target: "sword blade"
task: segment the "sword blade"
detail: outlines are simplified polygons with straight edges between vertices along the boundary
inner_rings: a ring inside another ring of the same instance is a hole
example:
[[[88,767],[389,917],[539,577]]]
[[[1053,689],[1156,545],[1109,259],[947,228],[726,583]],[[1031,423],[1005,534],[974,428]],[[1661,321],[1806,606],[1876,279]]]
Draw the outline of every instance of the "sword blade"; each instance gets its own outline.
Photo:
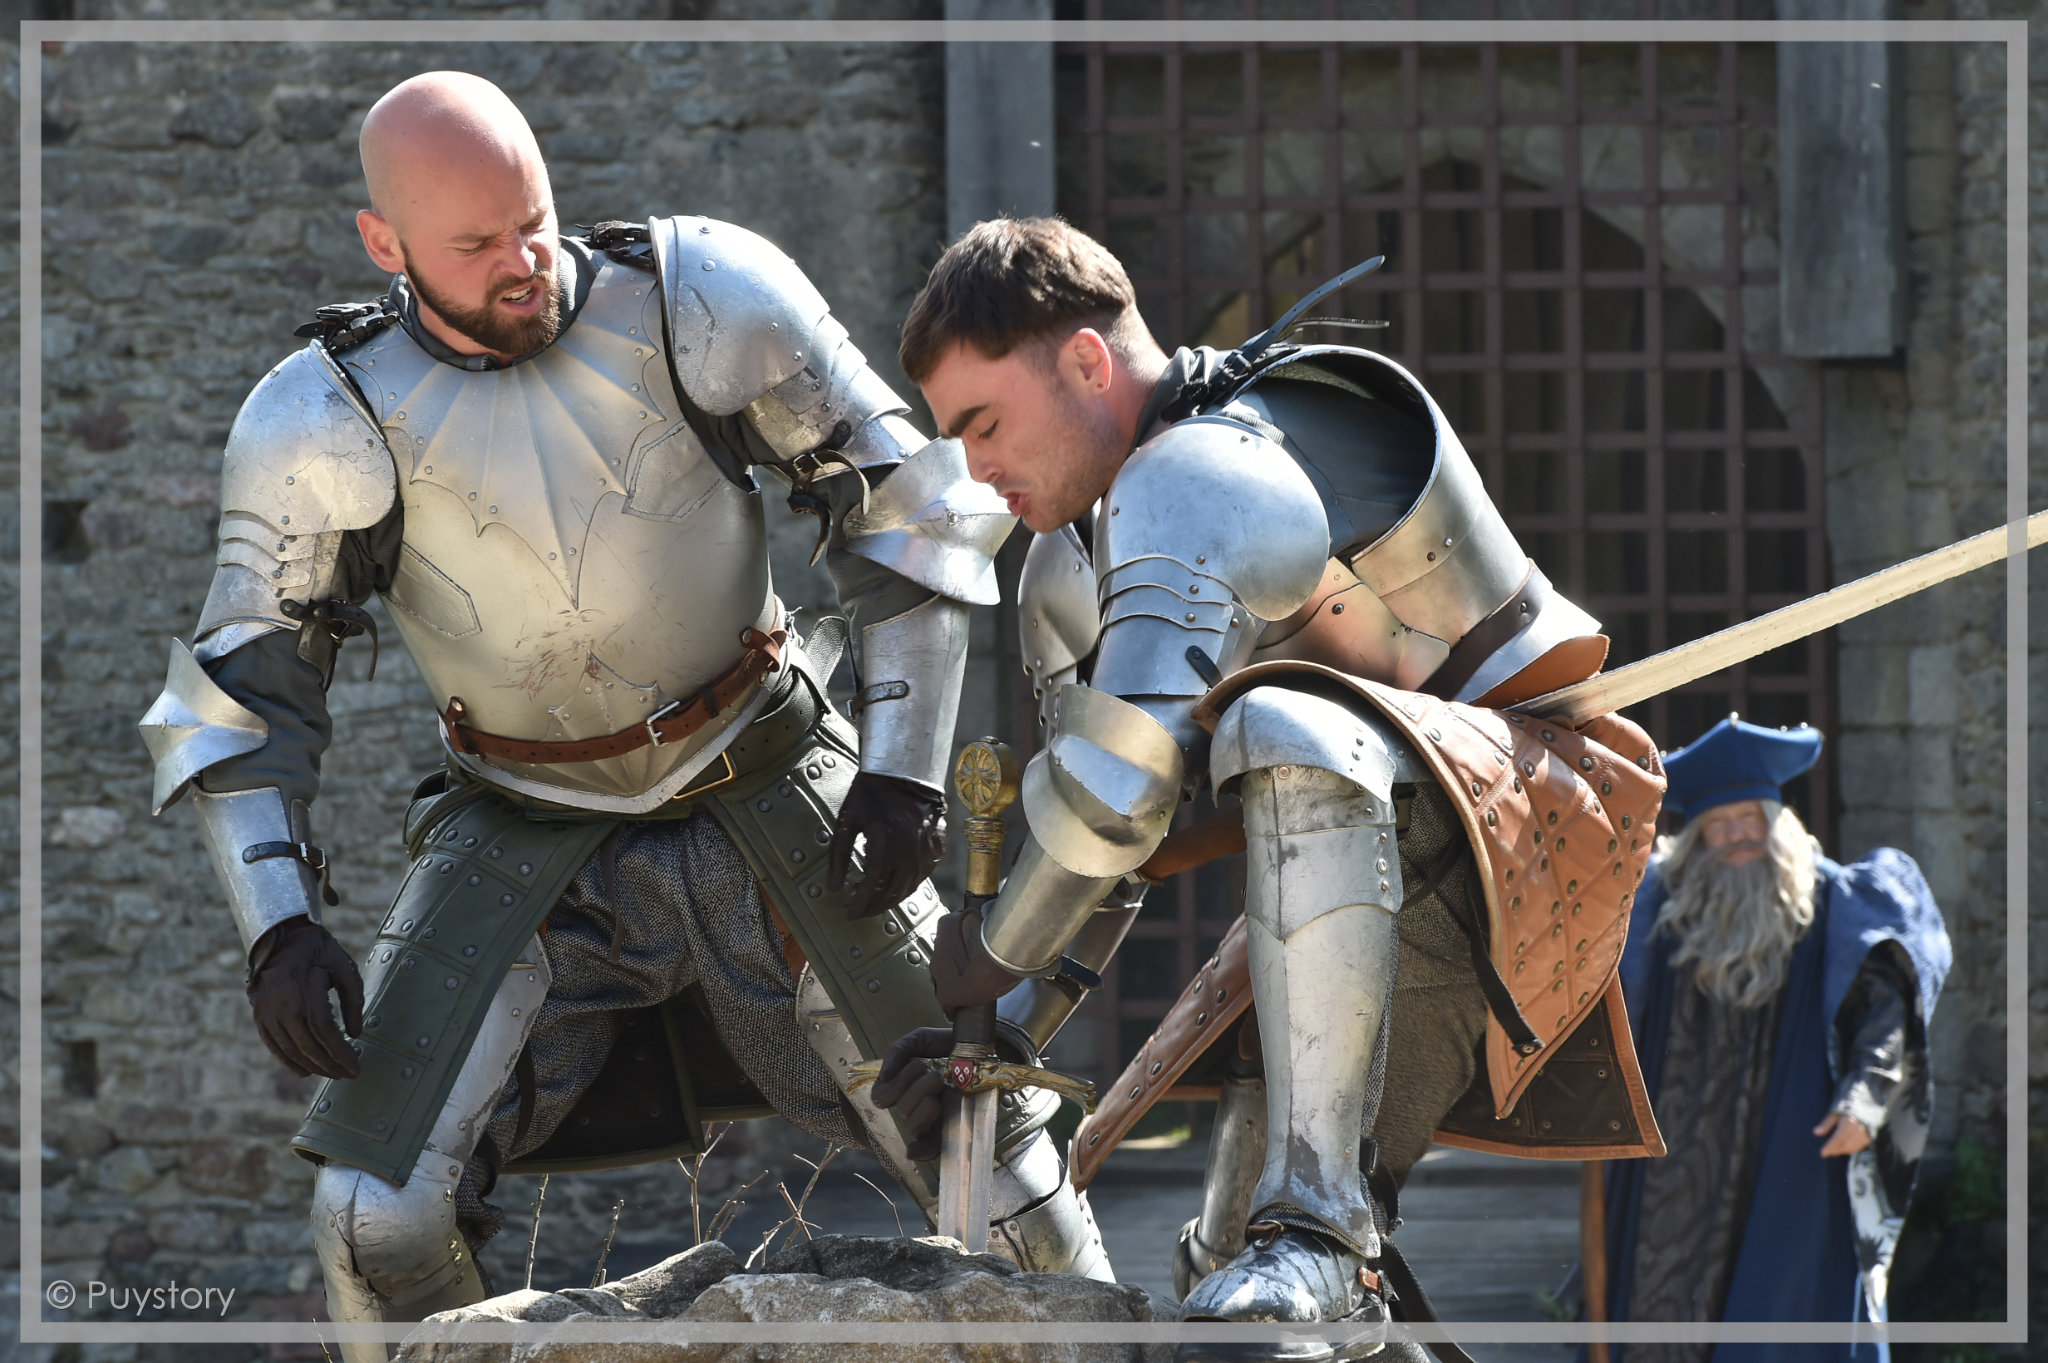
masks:
[[[978,1253],[987,1250],[993,1172],[998,1093],[993,1090],[975,1094],[947,1093],[943,1120],[939,1197],[935,1215],[937,1234],[958,1239],[969,1252]]]
[[[1961,575],[2006,558],[2015,551],[2016,527],[2005,525],[1882,570],[1794,604],[1541,696],[1513,709],[1572,725],[1620,710]],[[2048,541],[2048,510],[2031,515],[2024,524],[2026,550]]]

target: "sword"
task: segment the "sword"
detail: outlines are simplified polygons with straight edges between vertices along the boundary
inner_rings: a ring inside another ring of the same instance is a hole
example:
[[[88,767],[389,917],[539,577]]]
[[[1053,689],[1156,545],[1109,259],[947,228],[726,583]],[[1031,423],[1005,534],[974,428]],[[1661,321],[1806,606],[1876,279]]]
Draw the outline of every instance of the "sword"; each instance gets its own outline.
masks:
[[[1603,714],[1615,712],[1838,624],[2009,556],[2011,527],[2000,526],[1755,618],[1508,708],[1575,726]],[[2048,541],[2048,511],[2035,513],[2024,522],[2027,550]]]
[[[976,1092],[965,1091],[980,1069],[997,1060],[995,1046],[996,1006],[993,1002],[959,1010],[954,1017],[954,1047],[949,1058],[951,1089],[945,1094],[936,1231],[960,1241],[970,1253],[986,1251],[999,1091],[991,1086]],[[1002,812],[1018,797],[1020,773],[1015,754],[1007,745],[989,737],[965,746],[956,762],[955,785],[967,809],[967,863],[965,908],[979,908],[999,890],[1003,837]]]

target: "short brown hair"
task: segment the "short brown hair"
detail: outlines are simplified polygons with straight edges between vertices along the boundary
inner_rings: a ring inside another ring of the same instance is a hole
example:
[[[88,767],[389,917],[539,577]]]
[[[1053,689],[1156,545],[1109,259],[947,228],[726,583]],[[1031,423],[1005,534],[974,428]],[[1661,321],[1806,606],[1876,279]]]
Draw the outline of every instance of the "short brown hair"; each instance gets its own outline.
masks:
[[[1100,243],[1058,217],[1004,218],[977,223],[944,252],[914,301],[902,330],[899,361],[912,382],[923,383],[953,344],[965,342],[990,359],[1000,359],[1025,343],[1092,325],[1121,351],[1133,325],[1142,329],[1130,280],[1119,261]]]

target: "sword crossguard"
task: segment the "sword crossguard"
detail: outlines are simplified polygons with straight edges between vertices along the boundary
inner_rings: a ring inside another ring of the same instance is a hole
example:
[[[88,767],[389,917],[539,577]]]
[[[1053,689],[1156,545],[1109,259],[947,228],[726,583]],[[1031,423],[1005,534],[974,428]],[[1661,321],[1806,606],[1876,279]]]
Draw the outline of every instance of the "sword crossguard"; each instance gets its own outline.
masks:
[[[948,1088],[963,1094],[979,1094],[993,1091],[1012,1092],[1028,1088],[1045,1088],[1093,1113],[1099,1100],[1095,1086],[1086,1080],[1033,1066],[1012,1063],[998,1059],[954,1054],[943,1057],[920,1057],[914,1062],[939,1075]],[[879,1076],[880,1062],[861,1062],[851,1067],[848,1092],[856,1092],[874,1083]]]

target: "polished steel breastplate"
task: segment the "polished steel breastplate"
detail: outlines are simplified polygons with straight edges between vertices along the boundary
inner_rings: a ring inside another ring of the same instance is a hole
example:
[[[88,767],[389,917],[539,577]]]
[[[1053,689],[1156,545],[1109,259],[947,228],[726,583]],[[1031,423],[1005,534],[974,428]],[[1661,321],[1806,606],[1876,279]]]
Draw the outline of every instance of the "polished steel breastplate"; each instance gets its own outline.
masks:
[[[599,256],[598,274],[578,315],[549,350],[510,368],[475,373],[435,359],[396,326],[342,356],[397,458],[404,509],[403,559],[386,599],[438,708],[459,695],[471,726],[497,735],[534,740],[586,739],[617,732],[700,690],[739,662],[742,630],[777,626],[759,496],[725,478],[681,416],[662,344],[660,291],[653,277]],[[487,780],[566,803],[631,813],[654,807],[694,777],[759,705],[759,689],[724,718],[681,743],[647,747],[604,761],[540,767],[462,759]]]

